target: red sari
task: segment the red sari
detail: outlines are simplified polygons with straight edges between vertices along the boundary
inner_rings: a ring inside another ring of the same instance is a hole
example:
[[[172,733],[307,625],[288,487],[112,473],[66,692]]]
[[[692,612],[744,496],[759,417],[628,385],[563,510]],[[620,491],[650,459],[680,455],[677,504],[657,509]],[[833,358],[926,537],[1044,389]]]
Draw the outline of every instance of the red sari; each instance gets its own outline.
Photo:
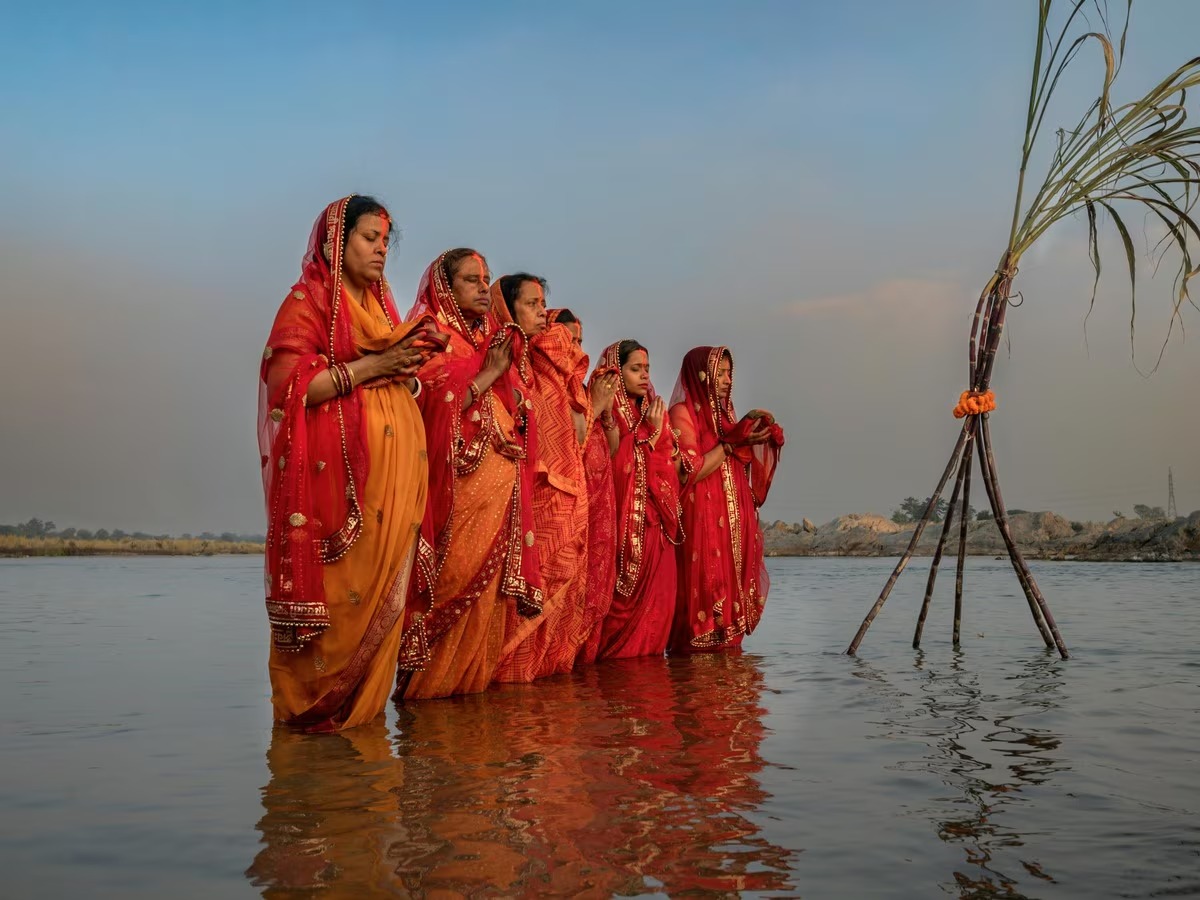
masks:
[[[740,646],[744,635],[752,632],[759,623],[769,587],[758,509],[766,499],[785,437],[779,425],[771,424],[771,440],[753,447],[740,444],[759,419],[736,420],[731,400],[720,401],[716,389],[717,368],[728,351],[726,347],[697,347],[685,356],[669,413],[682,450],[698,471],[702,457],[723,442],[734,445],[734,458],[726,458],[717,469],[698,480],[693,477],[685,487],[683,503],[685,536],[681,554],[678,604],[670,642],[671,653],[706,651]]]
[[[299,279],[280,307],[262,361],[259,389],[259,442],[268,516],[266,556],[266,603],[272,638],[269,666],[275,719],[308,731],[334,731],[363,724],[381,713],[395,679],[403,615],[419,525],[425,511],[427,472],[424,432],[415,400],[401,381],[380,378],[355,386],[350,393],[310,408],[306,396],[313,378],[333,365],[358,359],[366,346],[393,344],[419,323],[401,327],[386,281],[371,285],[361,305],[347,297],[340,281],[346,198],[330,205],[314,226]]]
[[[602,623],[598,659],[624,658],[663,654],[667,647],[675,603],[677,583],[676,549],[681,537],[678,475],[674,463],[680,452],[666,421],[655,447],[650,445],[652,430],[641,411],[655,397],[652,386],[639,405],[620,383],[613,405],[614,418],[620,433],[618,448],[612,462],[616,515],[616,582],[612,603]],[[619,370],[619,341],[605,350],[596,372]]]
[[[584,637],[581,624],[586,596],[588,506],[582,454],[573,413],[586,415],[589,407],[584,379],[589,361],[564,325],[551,322],[544,331],[530,339],[529,366],[517,369],[528,377],[524,382],[538,430],[537,456],[532,461],[535,474],[532,491],[533,531],[544,595],[542,615],[535,619],[514,620],[495,679],[500,682],[529,682],[541,677],[570,672]],[[492,314],[501,322],[513,324],[497,281],[492,287]]]
[[[588,539],[585,601],[580,630],[584,637],[577,656],[577,663],[590,664],[598,659],[603,629],[602,625],[612,605],[616,581],[616,501],[612,463],[608,441],[601,424],[595,421],[589,429],[583,458],[588,498]]]
[[[517,363],[464,411],[461,405],[471,383],[482,369],[488,348],[499,343],[512,326],[500,326],[490,314],[474,325],[464,321],[447,282],[442,256],[427,268],[410,320],[431,314],[452,337],[445,353],[431,360],[418,374],[422,383],[421,409],[429,448],[429,510],[422,530],[433,550],[430,566],[419,570],[400,654],[402,684],[396,695],[411,700],[480,692],[493,680],[516,618],[538,616],[544,601],[534,542],[531,508],[532,459],[536,457],[536,429],[513,369],[527,365],[523,336],[517,331],[513,348]]]

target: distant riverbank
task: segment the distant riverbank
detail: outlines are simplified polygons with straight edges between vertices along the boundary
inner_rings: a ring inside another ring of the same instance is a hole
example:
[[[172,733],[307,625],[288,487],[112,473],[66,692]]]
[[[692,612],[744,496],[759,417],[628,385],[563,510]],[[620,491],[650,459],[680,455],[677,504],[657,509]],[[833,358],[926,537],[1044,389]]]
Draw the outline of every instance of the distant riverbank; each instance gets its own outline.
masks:
[[[1200,560],[1200,510],[1176,519],[1117,517],[1107,522],[1071,521],[1053,512],[1024,512],[1010,517],[1011,532],[1021,552],[1031,559],[1140,562]],[[913,538],[914,524],[899,524],[875,514],[850,514],[818,526],[806,519],[798,524],[777,521],[763,528],[767,556],[900,556]],[[994,520],[970,521],[967,538],[967,554],[997,556],[1007,554]],[[943,527],[939,522],[926,527],[916,552],[921,556],[932,556]],[[957,554],[959,527],[955,522],[947,542],[946,555]]]
[[[1070,521],[1054,512],[1015,513],[1010,520],[1013,536],[1023,553],[1031,559],[1101,561],[1200,561],[1200,510],[1186,517],[1168,519],[1116,518],[1107,522]],[[806,519],[800,523],[773,522],[764,526],[765,551],[767,556],[830,556],[869,557],[900,556],[910,542],[915,525],[897,523],[876,514],[848,514],[818,526]],[[226,554],[251,555],[264,553],[263,542],[192,538],[76,538],[0,535],[0,557],[123,556],[209,556]],[[993,520],[970,522],[966,547],[969,555],[1002,556],[1006,550]],[[942,529],[941,522],[928,525],[916,550],[919,556],[932,556]],[[957,554],[959,528],[955,523],[945,551],[947,555]]]
[[[29,537],[10,535],[0,535],[0,557],[123,556],[210,556],[224,554],[252,555],[263,553],[264,545],[258,542],[171,538],[70,539],[58,537]]]

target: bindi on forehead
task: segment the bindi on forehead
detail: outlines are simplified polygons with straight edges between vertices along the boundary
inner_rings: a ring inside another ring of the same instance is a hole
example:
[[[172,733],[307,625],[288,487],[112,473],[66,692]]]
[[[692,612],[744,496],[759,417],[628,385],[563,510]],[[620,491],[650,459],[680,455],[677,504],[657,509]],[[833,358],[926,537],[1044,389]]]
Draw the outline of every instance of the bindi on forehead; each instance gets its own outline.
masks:
[[[356,224],[355,231],[365,237],[369,237],[376,233],[383,238],[388,236],[390,229],[390,222],[387,218],[377,215],[372,215],[361,218]]]

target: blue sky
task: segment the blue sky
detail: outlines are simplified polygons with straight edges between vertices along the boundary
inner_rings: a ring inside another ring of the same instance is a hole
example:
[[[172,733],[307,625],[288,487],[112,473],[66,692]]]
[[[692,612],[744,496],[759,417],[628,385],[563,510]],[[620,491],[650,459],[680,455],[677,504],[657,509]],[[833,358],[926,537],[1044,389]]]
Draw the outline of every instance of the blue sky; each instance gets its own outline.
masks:
[[[527,267],[550,278],[552,299],[582,316],[591,353],[626,335],[649,344],[656,385],[669,392],[682,354],[694,344],[729,343],[738,359],[737,403],[775,407],[792,440],[768,515],[823,520],[846,511],[889,511],[905,496],[929,491],[953,439],[945,411],[959,393],[967,313],[1007,230],[1032,44],[1033,2],[862,2],[395,4],[234,3],[11,4],[0,39],[0,205],[8,214],[0,225],[0,378],[27,386],[10,404],[14,461],[1,476],[0,522],[42,515],[81,525],[190,531],[261,528],[253,423],[255,365],[277,303],[292,282],[312,220],[328,201],[349,192],[377,193],[404,229],[388,270],[401,307],[407,307],[427,261],[449,245],[476,245],[499,272]],[[1172,415],[1200,371],[1193,344],[1173,346],[1163,370],[1147,383],[1129,365],[1126,302],[1114,277],[1083,348],[1081,321],[1090,284],[1076,233],[1067,225],[1044,258],[1026,266],[1031,305],[1013,320],[1014,360],[999,375],[1013,414],[998,435],[1010,502],[1095,517],[1154,497],[1172,464],[1182,505],[1200,506],[1200,466],[1175,449],[1200,437],[1195,417]],[[1194,52],[1200,6],[1181,0],[1139,4],[1121,85],[1129,94]],[[1100,387],[1110,402],[1064,423],[1064,402]],[[1096,71],[1083,66],[1064,94],[1064,112],[1074,111]],[[1162,334],[1150,294],[1143,332]]]

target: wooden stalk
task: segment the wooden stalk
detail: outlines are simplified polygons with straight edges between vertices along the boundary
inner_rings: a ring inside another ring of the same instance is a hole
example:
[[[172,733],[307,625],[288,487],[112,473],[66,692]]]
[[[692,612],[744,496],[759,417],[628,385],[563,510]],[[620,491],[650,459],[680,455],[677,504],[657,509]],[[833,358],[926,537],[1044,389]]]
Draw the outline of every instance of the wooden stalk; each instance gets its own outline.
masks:
[[[969,432],[958,460],[958,472],[948,505],[947,513],[931,565],[924,597],[913,639],[913,649],[919,648],[924,625],[931,602],[940,563],[952,525],[956,508],[966,472],[969,467],[973,448],[972,441],[972,432]]]
[[[960,537],[957,556],[954,608],[953,643],[955,647],[959,646],[962,610],[963,585],[970,507],[970,493],[973,456],[971,452],[972,447],[967,447],[964,463],[966,470],[962,501],[962,513],[960,523]],[[979,424],[978,417],[971,417],[976,420],[972,423],[972,435],[977,437]]]
[[[988,418],[986,414],[982,418],[980,431],[979,452],[981,470],[995,517],[1011,561],[1029,601],[1031,612],[1047,646],[1055,646],[1063,659],[1069,658],[1069,653],[1046,602],[1032,573],[1012,537],[1006,509],[1000,491],[991,442]]]
[[[917,545],[951,474],[957,466],[968,434],[969,424],[965,421],[949,461],[921,519],[917,524],[912,538],[906,550],[890,576],[879,597],[865,617],[850,645],[845,652],[849,655],[854,655],[870,626],[882,608],[892,589],[913,555]]]

